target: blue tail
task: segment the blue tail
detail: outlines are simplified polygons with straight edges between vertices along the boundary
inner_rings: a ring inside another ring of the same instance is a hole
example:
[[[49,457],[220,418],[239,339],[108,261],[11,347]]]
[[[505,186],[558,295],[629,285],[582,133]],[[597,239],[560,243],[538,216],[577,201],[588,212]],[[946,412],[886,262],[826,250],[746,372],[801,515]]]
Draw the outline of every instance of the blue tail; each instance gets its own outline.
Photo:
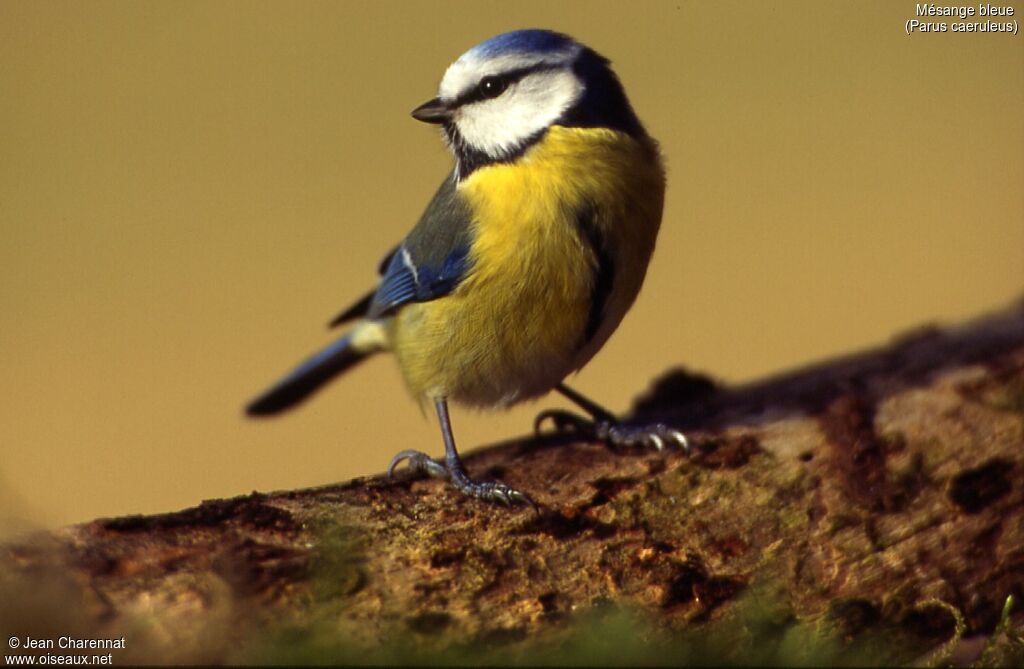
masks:
[[[309,396],[327,382],[364,359],[368,354],[355,349],[351,344],[351,334],[347,334],[301,364],[292,372],[249,404],[246,408],[246,413],[251,416],[262,416],[275,414],[290,408]]]

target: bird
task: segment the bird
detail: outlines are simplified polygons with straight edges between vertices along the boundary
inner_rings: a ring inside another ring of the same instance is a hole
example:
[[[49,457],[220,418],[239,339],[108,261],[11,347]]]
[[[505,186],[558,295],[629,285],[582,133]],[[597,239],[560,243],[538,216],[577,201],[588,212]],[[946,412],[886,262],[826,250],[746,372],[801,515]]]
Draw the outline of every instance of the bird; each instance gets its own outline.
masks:
[[[467,496],[505,504],[534,504],[531,496],[501,482],[471,479],[458,453],[449,414],[449,402],[476,408],[500,409],[556,390],[584,410],[588,419],[560,410],[541,412],[535,427],[548,417],[561,429],[587,429],[611,445],[688,446],[685,435],[665,425],[629,425],[564,383],[602,348],[634,302],[642,286],[661,223],[666,179],[660,148],[641,123],[608,59],[564,33],[541,29],[523,29],[499,34],[469,49],[446,68],[436,96],[412,110],[413,119],[438,126],[455,162],[411,232],[380,262],[376,287],[328,323],[332,327],[348,324],[348,330],[246,406],[249,416],[268,416],[290,409],[328,382],[378,352],[394,354],[409,392],[421,405],[434,404],[445,448],[443,461],[411,448],[398,453],[387,468],[388,478],[404,460],[417,473],[445,479]]]

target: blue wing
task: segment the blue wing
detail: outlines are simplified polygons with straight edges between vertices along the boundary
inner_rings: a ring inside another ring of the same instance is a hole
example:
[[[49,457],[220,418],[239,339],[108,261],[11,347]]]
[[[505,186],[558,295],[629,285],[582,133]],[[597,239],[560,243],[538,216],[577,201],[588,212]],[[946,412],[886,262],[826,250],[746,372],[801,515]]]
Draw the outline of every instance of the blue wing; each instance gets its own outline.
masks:
[[[365,296],[334,319],[331,326],[359,317],[377,318],[389,315],[402,305],[414,301],[429,301],[443,296],[452,291],[470,270],[468,259],[471,213],[468,206],[458,198],[454,178],[450,176],[440,187],[418,223],[404,241],[385,258],[381,265],[381,279],[376,291]],[[251,415],[265,415],[279,413],[304,399],[331,379],[364,359],[368,353],[352,345],[351,334],[347,334],[301,364],[295,370],[251,403],[246,410]]]
[[[369,306],[367,315],[372,318],[388,315],[397,308],[409,302],[419,302],[428,301],[447,295],[459,283],[466,273],[467,265],[468,246],[453,247],[440,264],[428,264],[418,260],[404,245],[393,257]]]
[[[457,195],[455,179],[450,175],[440,187],[416,226],[404,241],[386,260],[380,283],[368,306],[366,315],[371,318],[386,316],[405,303],[429,301],[447,295],[460,283],[469,270],[470,223],[472,216],[468,205]]]
[[[329,323],[330,328],[360,317],[377,318],[388,315],[405,303],[428,301],[442,297],[452,291],[469,271],[469,257],[471,210],[458,196],[454,176],[449,175],[434,196],[420,220],[405,240],[386,255],[379,266],[380,281],[376,290],[371,292],[342,312]]]

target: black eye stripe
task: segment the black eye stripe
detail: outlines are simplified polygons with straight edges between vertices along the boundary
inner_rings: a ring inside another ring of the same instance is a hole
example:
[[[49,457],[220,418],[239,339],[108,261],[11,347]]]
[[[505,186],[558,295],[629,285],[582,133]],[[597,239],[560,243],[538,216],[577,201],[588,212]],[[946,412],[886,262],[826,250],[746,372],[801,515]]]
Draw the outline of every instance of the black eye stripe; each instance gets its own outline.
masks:
[[[496,97],[509,87],[531,74],[547,70],[561,69],[561,67],[549,64],[539,64],[484,77],[475,86],[456,98],[452,106],[457,107],[491,98]],[[498,86],[498,92],[493,94],[485,89],[484,82],[489,82]]]
[[[481,95],[486,98],[493,98],[499,96],[511,83],[508,78],[499,76],[490,76],[482,78],[477,88]]]

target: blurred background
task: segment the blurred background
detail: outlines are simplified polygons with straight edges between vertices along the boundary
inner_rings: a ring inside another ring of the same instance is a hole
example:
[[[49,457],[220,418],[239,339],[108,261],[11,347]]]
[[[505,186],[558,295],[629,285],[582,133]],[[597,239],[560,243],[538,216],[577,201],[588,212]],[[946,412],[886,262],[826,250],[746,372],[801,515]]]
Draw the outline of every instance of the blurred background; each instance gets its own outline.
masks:
[[[87,520],[91,517],[175,510],[206,498],[324,484],[380,472],[400,448],[443,452],[436,421],[407,396],[393,360],[382,356],[360,367],[300,408],[275,420],[247,421],[241,406],[295,363],[331,339],[325,322],[373,286],[378,259],[411,228],[451,163],[436,131],[409,118],[410,109],[431,97],[448,62],[487,36],[519,27],[548,27],[570,33],[612,59],[638,112],[667,155],[669,183],[662,235],[643,293],[614,338],[572,384],[620,412],[664,370],[679,364],[736,383],[887,341],[894,334],[925,322],[952,323],[1007,305],[1024,292],[1024,37],[1005,34],[904,34],[914,2],[430,2],[62,2],[6,0],[0,4],[0,350],[0,533]],[[452,413],[462,450],[528,433],[535,412],[560,403],[553,397],[500,414]]]

